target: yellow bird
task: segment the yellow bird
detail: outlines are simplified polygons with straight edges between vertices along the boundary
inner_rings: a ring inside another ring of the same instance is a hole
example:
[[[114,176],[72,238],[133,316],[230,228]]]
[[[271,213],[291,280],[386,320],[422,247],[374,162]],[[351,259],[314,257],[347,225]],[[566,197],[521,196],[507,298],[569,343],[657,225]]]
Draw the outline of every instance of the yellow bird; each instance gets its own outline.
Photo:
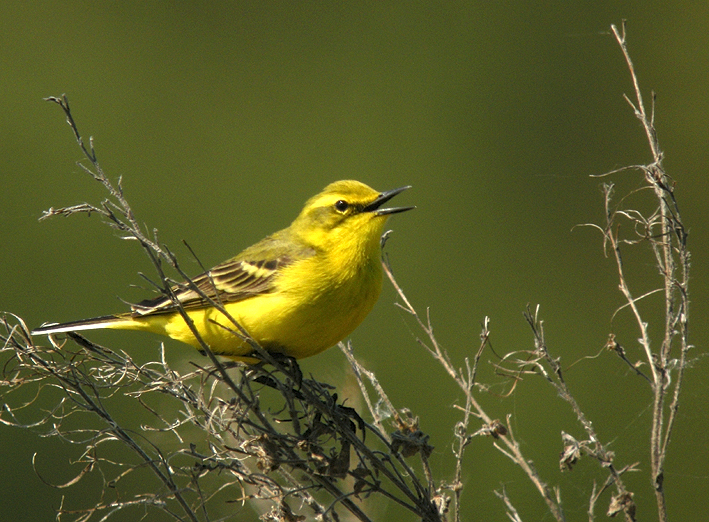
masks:
[[[380,193],[359,181],[345,180],[331,183],[320,193],[308,200],[300,214],[289,227],[267,237],[193,280],[201,291],[224,308],[264,349],[299,359],[317,354],[336,344],[350,334],[369,313],[380,295],[382,284],[382,271],[380,259],[380,239],[388,216],[416,207],[381,208],[384,204],[409,186]],[[163,296],[132,305],[131,312],[59,324],[47,324],[33,331],[33,335],[108,328],[147,331],[164,335],[202,349],[199,343],[169,297]],[[173,290],[202,338],[215,354],[249,362],[256,361],[248,357],[254,350],[234,332],[235,328],[229,319],[196,292],[185,285],[177,285]]]

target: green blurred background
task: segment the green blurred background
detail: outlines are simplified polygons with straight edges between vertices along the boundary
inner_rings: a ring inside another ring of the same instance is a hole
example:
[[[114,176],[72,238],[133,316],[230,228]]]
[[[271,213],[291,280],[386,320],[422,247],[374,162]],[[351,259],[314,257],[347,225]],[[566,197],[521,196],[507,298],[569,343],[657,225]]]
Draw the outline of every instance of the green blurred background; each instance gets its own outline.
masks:
[[[382,190],[410,184],[415,187],[396,200],[419,208],[389,221],[394,234],[387,247],[400,284],[421,312],[428,306],[439,340],[459,364],[474,353],[483,316],[490,316],[496,353],[532,348],[531,334],[521,315],[526,303],[541,304],[549,346],[565,365],[597,353],[613,330],[633,360],[641,357],[628,313],[610,319],[621,300],[612,261],[605,258],[599,234],[574,225],[603,220],[600,180],[588,176],[650,159],[644,134],[621,95],[632,92],[628,72],[609,25],[629,19],[629,44],[646,97],[658,93],[657,128],[690,237],[693,260],[691,328],[696,360],[688,376],[665,479],[669,512],[673,520],[697,520],[709,510],[709,431],[706,351],[709,217],[705,211],[709,164],[709,5],[705,2],[418,2],[274,2],[119,2],[26,3],[13,1],[0,3],[0,86],[3,97],[0,123],[1,309],[17,313],[32,326],[124,310],[118,297],[135,302],[146,293],[130,289],[151,266],[135,244],[122,242],[95,217],[36,221],[45,208],[100,201],[104,193],[74,163],[82,158],[59,109],[41,98],[67,92],[81,131],[94,137],[100,163],[112,178],[120,177],[139,220],[158,229],[191,274],[200,270],[179,242],[185,238],[208,267],[292,221],[305,200],[332,180],[355,178]],[[392,305],[395,293],[387,284],[378,306],[352,337],[356,352],[377,375],[397,406],[411,408],[436,448],[432,461],[436,480],[452,480],[451,444],[461,396],[439,366],[415,343],[412,320]],[[583,460],[571,474],[559,473],[560,430],[583,437],[567,407],[540,380],[528,378],[507,398],[480,396],[493,417],[512,415],[516,435],[546,481],[561,488],[569,520],[584,520],[593,479],[600,477],[595,463]],[[609,354],[575,365],[567,374],[569,384],[621,466],[638,461],[646,473],[650,395],[645,384]],[[83,505],[76,492],[51,489],[32,470],[31,457],[37,452],[37,468],[51,483],[66,480],[75,449],[30,432],[0,426],[0,520],[51,520],[65,493],[73,508]],[[548,520],[543,502],[520,471],[481,437],[470,444],[465,461],[464,515],[470,520],[505,520],[504,508],[492,492],[504,485],[525,521]],[[157,358],[160,338],[145,334],[98,331],[90,337],[140,357]],[[302,363],[303,371],[329,382],[343,382],[346,360],[336,348]],[[647,473],[626,477],[642,520],[654,520],[654,499]],[[659,282],[647,247],[627,256],[638,288],[650,289]],[[614,175],[620,194],[641,184],[636,172]],[[200,358],[186,346],[167,341],[174,358]],[[659,323],[660,298],[643,304],[649,321]],[[480,372],[483,380],[500,383],[493,375],[487,352]],[[596,510],[601,520],[607,505],[607,495]],[[256,514],[232,504],[248,520]]]

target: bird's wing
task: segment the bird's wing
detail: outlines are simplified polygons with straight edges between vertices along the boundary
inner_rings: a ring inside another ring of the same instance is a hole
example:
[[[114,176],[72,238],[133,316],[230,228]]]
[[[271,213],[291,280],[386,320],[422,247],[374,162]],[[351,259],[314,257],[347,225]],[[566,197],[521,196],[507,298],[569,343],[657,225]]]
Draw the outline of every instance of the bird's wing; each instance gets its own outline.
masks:
[[[254,245],[235,257],[222,263],[192,279],[201,292],[214,301],[224,304],[271,292],[275,289],[274,283],[279,272],[285,267],[294,262],[314,255],[315,251],[310,248],[296,245],[275,234]],[[132,311],[135,316],[172,312],[177,308],[169,296],[161,296],[132,305]],[[209,306],[210,303],[191,287],[184,283],[173,287],[174,294],[185,309],[191,309]]]

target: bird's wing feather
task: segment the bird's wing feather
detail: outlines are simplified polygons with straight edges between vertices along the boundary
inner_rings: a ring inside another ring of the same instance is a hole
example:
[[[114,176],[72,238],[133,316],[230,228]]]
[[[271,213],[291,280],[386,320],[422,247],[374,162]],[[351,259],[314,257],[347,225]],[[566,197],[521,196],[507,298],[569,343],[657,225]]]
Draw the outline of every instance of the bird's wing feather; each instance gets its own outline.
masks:
[[[254,245],[235,257],[216,266],[207,272],[199,275],[192,280],[202,293],[214,301],[224,304],[243,300],[253,296],[272,292],[275,288],[274,284],[278,274],[285,267],[294,262],[314,255],[315,251],[311,248],[303,246],[295,247],[291,241],[279,234],[274,234]],[[172,312],[177,308],[169,296],[160,297],[143,301],[132,306],[134,316]],[[176,297],[185,309],[191,309],[209,306],[209,302],[197,292],[185,283],[172,287]]]

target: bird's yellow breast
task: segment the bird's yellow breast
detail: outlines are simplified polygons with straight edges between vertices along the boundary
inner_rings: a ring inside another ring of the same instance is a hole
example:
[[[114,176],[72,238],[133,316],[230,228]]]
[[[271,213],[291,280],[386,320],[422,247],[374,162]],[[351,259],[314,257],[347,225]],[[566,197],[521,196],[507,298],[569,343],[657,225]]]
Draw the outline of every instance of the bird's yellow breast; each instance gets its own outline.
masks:
[[[336,344],[350,334],[363,320],[377,301],[382,288],[382,274],[378,256],[362,256],[361,262],[348,262],[348,271],[339,266],[339,257],[332,260],[322,253],[284,267],[276,280],[275,291],[224,305],[227,311],[263,348],[297,358],[312,356]],[[187,310],[203,339],[216,354],[239,358],[252,352],[252,348],[234,333],[236,329],[226,317],[214,308]],[[162,324],[149,329],[201,348],[180,314],[166,315]]]

